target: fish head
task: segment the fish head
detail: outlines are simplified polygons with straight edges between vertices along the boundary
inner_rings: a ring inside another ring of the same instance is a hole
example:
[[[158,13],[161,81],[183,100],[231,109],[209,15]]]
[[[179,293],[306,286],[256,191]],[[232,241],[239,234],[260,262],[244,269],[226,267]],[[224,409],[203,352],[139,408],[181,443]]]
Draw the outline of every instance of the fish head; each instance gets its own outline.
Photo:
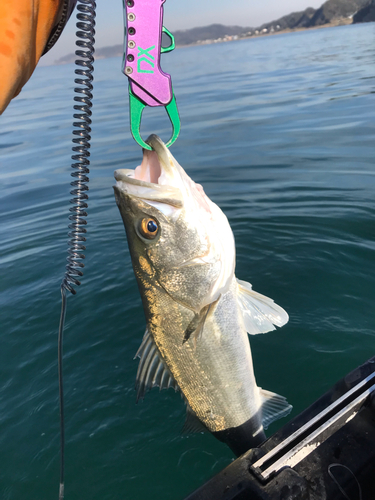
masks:
[[[125,169],[115,170],[116,183],[114,187],[116,200],[125,226],[133,267],[142,293],[152,283],[176,300],[196,312],[214,301],[228,289],[234,273],[235,259],[235,249],[233,235],[227,219],[219,207],[206,196],[202,187],[190,178],[158,137],[153,135],[146,140],[153,150],[143,150],[143,161],[135,170]]]

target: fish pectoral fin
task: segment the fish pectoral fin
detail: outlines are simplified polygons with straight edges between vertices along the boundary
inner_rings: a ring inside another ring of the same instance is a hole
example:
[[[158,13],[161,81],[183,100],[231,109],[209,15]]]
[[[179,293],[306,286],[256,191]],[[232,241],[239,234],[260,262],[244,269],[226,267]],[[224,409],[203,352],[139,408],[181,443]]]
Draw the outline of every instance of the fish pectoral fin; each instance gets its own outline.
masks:
[[[287,323],[289,319],[289,317],[285,310],[279,306],[271,299],[252,290],[251,284],[237,279],[238,287],[238,302],[246,330],[251,335],[268,332],[275,329],[275,325],[280,327]]]
[[[287,402],[286,398],[275,393],[259,388],[262,404],[261,410],[262,412],[262,422],[264,429],[267,429],[269,425],[278,419],[287,416],[291,411],[293,407]]]
[[[146,330],[141,345],[136,354],[135,358],[139,357],[140,359],[137,372],[135,387],[137,391],[137,401],[144,398],[145,393],[153,387],[159,387],[161,389],[173,387],[176,392],[179,388],[178,385],[164,361],[152,337],[147,328]]]
[[[213,314],[214,310],[220,299],[221,294],[218,299],[213,302],[202,308],[200,312],[194,316],[185,331],[183,342],[184,343],[189,340],[190,336],[194,334],[194,338],[195,346],[198,339],[202,336],[204,328],[205,323],[208,317]]]
[[[183,343],[189,340],[193,334],[194,343],[195,347],[197,341],[201,336],[203,332],[204,326],[210,306],[205,306],[199,313],[195,315],[185,331],[184,336]]]
[[[198,433],[208,432],[208,430],[205,425],[201,422],[195,413],[191,408],[189,404],[186,401],[186,418],[182,431],[183,434]]]
[[[193,333],[197,331],[197,329],[201,329],[200,324],[201,320],[201,316],[199,312],[198,314],[195,314],[193,318],[187,327],[184,334],[183,343],[187,342],[190,338]]]

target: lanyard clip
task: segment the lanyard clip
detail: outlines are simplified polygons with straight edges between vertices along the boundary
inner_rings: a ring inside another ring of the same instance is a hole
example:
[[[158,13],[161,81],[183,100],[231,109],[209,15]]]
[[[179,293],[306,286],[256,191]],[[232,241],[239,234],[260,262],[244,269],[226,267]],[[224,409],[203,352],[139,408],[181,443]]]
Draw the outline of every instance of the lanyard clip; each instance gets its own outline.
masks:
[[[178,137],[180,130],[180,120],[170,75],[162,71],[160,67],[160,57],[162,53],[169,52],[175,48],[174,37],[162,24],[163,20],[163,4],[166,0],[124,0],[124,12],[127,27],[126,31],[125,46],[122,70],[129,80],[130,118],[131,132],[136,142],[142,147],[149,150],[153,149],[141,138],[140,128],[143,109],[147,106],[164,106],[172,124],[172,136],[165,146],[170,147]],[[163,32],[170,38],[171,44],[165,48],[161,45]]]

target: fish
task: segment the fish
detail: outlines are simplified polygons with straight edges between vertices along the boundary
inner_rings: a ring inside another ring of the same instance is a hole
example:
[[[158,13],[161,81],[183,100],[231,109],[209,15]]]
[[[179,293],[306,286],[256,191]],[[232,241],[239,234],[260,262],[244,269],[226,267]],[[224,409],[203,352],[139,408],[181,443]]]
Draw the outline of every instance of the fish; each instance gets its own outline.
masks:
[[[153,150],[144,149],[142,163],[134,169],[119,169],[115,171],[115,197],[125,228],[133,268],[140,292],[146,319],[146,330],[136,357],[140,358],[136,379],[137,398],[142,399],[148,390],[154,387],[179,389],[187,407],[187,415],[184,430],[189,432],[207,430],[228,445],[237,456],[260,444],[266,438],[264,430],[275,420],[287,415],[293,409],[284,397],[257,386],[248,336],[268,332],[286,324],[289,318],[287,313],[271,299],[254,291],[249,283],[235,278],[235,240],[227,218],[222,211],[205,193],[203,187],[190,178],[158,136],[153,134],[146,140]]]

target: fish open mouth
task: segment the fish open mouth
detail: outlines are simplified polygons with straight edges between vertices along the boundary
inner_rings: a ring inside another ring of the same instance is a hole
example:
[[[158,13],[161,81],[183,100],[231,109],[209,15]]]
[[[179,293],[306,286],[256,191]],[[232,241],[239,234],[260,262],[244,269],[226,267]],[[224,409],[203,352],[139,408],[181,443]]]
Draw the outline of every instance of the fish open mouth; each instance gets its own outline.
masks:
[[[181,178],[180,168],[182,170],[159,137],[153,134],[145,141],[153,148],[152,151],[144,149],[142,163],[134,169],[118,169],[113,173],[117,182],[115,188],[116,188],[132,196],[155,202],[164,203],[179,208],[183,207],[183,198],[180,187],[184,184]]]

